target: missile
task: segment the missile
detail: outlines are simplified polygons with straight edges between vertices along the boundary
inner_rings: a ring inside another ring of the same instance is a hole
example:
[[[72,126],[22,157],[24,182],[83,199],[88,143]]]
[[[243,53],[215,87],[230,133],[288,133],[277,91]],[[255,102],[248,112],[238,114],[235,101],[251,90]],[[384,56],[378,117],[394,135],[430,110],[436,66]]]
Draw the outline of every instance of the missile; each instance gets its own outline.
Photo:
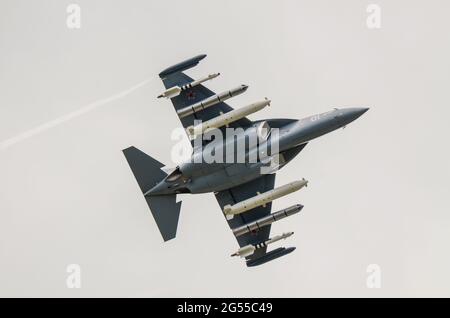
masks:
[[[217,128],[227,125],[240,119],[248,115],[259,111],[269,105],[271,101],[266,98],[265,100],[256,102],[238,109],[236,109],[201,123],[195,126],[190,126],[186,129],[189,135],[192,139],[197,135],[200,135],[208,129]]]
[[[257,195],[246,200],[237,203],[233,205],[228,204],[224,206],[223,211],[225,215],[228,220],[232,219],[234,215],[239,214],[257,207],[262,206],[271,202],[274,200],[282,197],[299,190],[307,185],[308,181],[304,179],[295,181],[279,187]]]
[[[163,97],[168,98],[172,98],[177,96],[183,91],[189,88],[191,88],[200,84],[206,81],[211,80],[215,78],[221,74],[219,73],[213,73],[197,80],[195,80],[187,84],[180,87],[179,86],[175,86],[168,89],[158,96],[158,98],[162,98]]]
[[[182,118],[198,112],[214,105],[220,102],[222,102],[230,98],[238,95],[243,93],[247,90],[248,86],[246,85],[241,85],[228,91],[225,91],[219,94],[217,94],[207,98],[200,102],[194,104],[190,106],[185,107],[177,111],[178,117]]]
[[[299,204],[296,204],[285,209],[278,211],[256,220],[250,223],[245,224],[232,230],[235,236],[238,237],[247,233],[252,232],[258,230],[263,227],[271,224],[282,219],[295,214],[302,210],[303,205]]]
[[[250,244],[245,246],[241,248],[236,252],[231,255],[232,257],[235,256],[246,257],[251,255],[258,249],[265,247],[270,244],[274,243],[280,240],[285,239],[289,237],[295,233],[293,232],[288,232],[271,238],[267,240],[257,244]]]

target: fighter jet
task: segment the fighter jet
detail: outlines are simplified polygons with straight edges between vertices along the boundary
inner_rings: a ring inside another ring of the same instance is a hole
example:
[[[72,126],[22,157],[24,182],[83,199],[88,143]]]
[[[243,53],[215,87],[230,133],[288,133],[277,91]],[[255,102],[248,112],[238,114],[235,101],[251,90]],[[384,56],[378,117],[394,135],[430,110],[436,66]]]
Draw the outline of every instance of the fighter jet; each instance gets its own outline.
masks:
[[[358,118],[369,109],[365,107],[335,109],[298,120],[294,119],[270,119],[253,121],[246,117],[263,109],[272,102],[266,98],[235,110],[223,101],[245,92],[249,86],[241,85],[217,94],[205,87],[203,83],[217,77],[220,73],[214,73],[196,80],[185,74],[185,71],[197,65],[206,55],[202,54],[164,69],[159,75],[166,90],[157,97],[170,99],[191,143],[192,153],[189,159],[181,163],[169,173],[163,171],[164,164],[134,147],[126,148],[123,152],[142,192],[165,242],[176,237],[181,201],[177,202],[176,194],[185,193],[195,194],[213,192],[221,210],[240,247],[232,256],[239,256],[246,259],[246,266],[257,266],[285,255],[291,253],[296,247],[281,247],[268,251],[267,246],[280,240],[288,238],[294,232],[288,232],[270,238],[271,224],[299,212],[304,206],[299,204],[271,213],[272,201],[299,190],[308,184],[303,178],[275,188],[275,174],[301,152],[310,141],[347,125]]]

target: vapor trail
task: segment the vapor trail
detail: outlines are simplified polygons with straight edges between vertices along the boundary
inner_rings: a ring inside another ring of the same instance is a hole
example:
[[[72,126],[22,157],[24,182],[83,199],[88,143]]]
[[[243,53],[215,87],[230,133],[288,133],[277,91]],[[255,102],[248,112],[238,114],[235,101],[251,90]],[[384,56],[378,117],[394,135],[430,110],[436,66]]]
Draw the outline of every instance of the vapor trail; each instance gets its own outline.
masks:
[[[147,79],[121,92],[111,96],[91,103],[73,112],[67,114],[43,124],[29,130],[23,132],[15,136],[1,142],[0,143],[0,151],[6,150],[8,148],[18,143],[36,135],[66,122],[80,116],[93,110],[110,102],[117,100],[126,96],[143,86],[149,83],[151,79]]]

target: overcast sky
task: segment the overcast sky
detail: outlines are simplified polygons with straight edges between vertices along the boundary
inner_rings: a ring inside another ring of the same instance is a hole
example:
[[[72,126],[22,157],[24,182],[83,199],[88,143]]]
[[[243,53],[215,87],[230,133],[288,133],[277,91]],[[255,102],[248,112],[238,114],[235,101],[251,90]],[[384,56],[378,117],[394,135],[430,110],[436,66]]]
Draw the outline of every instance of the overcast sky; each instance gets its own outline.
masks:
[[[245,296],[249,297],[332,296],[450,296],[449,252],[450,232],[449,195],[450,191],[449,110],[450,55],[448,1],[350,1],[105,1],[80,0],[81,29],[69,29],[66,24],[68,1],[31,1],[3,0],[0,4],[0,274],[0,296]],[[249,84],[249,91],[229,102],[235,108],[268,96],[273,105],[249,118],[301,118],[337,107],[370,107],[370,111],[346,128],[312,141],[297,158],[277,174],[276,186],[304,177],[310,181],[308,188],[274,202],[274,211],[298,203],[306,205],[300,214],[273,225],[271,233],[296,232],[284,245],[298,247],[294,253],[259,267],[247,268],[242,260],[228,256],[239,248],[212,194],[180,196],[183,201],[177,239],[164,243],[121,150],[133,144],[171,167],[172,131],[180,125],[170,102],[155,98],[164,89],[156,74],[166,67],[202,52],[209,56],[188,73],[195,78],[219,71],[223,75],[206,85],[217,92],[242,84]],[[373,2],[381,7],[381,29],[368,29],[366,7]],[[68,264],[81,265],[81,289],[66,288]],[[367,288],[368,264],[377,264],[381,270],[381,288]]]

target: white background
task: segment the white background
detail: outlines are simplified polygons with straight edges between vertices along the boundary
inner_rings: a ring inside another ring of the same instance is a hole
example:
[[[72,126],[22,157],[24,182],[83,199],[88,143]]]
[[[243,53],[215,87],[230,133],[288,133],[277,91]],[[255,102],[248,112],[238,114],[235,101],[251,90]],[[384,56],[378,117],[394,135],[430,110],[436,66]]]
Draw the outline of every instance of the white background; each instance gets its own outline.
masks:
[[[29,131],[30,136],[0,150],[0,296],[246,296],[250,297],[333,296],[449,296],[449,156],[449,104],[450,56],[448,1],[377,1],[382,10],[381,29],[371,30],[366,27],[368,1],[77,1],[81,8],[81,29],[71,30],[66,27],[68,1],[1,1],[0,8],[0,142]],[[269,96],[273,105],[250,117],[254,119],[279,117],[300,118],[337,107],[370,107],[370,111],[347,127],[310,143],[298,157],[277,175],[277,186],[304,177],[310,181],[308,188],[274,203],[274,211],[299,202],[306,206],[300,214],[273,225],[272,234],[293,230],[296,234],[283,244],[298,247],[294,253],[256,268],[246,268],[243,261],[228,256],[238,248],[213,195],[184,195],[177,239],[164,243],[121,150],[132,144],[170,166],[171,131],[180,125],[170,102],[155,98],[164,88],[156,76],[163,68],[203,52],[209,56],[188,73],[196,77],[219,71],[222,75],[207,85],[218,92],[243,83],[251,86],[246,94],[229,101],[235,107]],[[126,90],[147,79],[148,84],[122,97],[35,134],[29,130]],[[66,288],[66,266],[73,263],[81,265],[81,289]],[[373,263],[381,266],[381,289],[366,288],[366,267]]]

